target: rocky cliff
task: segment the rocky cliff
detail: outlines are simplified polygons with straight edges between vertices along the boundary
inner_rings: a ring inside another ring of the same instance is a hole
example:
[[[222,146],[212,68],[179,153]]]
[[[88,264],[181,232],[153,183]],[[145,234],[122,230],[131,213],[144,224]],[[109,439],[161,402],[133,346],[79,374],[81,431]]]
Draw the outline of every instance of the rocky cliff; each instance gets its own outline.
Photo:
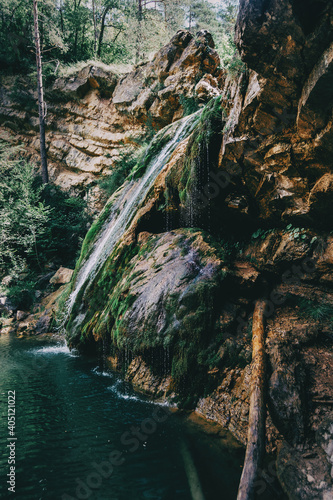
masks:
[[[113,82],[91,67],[70,81],[57,81],[52,90],[80,102],[57,103],[55,107],[66,112],[66,125],[61,134],[69,149],[60,144],[59,177],[67,177],[70,154],[74,152],[82,168],[105,162],[106,145],[115,156],[119,152],[114,135],[119,126],[119,142],[133,134],[144,134],[144,122],[161,128],[184,114],[184,95],[210,101],[195,118],[194,129],[176,145],[162,169],[158,171],[113,248],[100,261],[90,278],[82,272],[107,233],[137,191],[145,168],[137,169],[138,177],[128,179],[109,201],[102,214],[88,233],[69,293],[82,275],[82,285],[72,302],[65,322],[69,342],[83,351],[104,353],[111,367],[121,370],[138,389],[176,402],[220,423],[245,444],[248,418],[251,365],[251,324],[255,300],[266,298],[267,411],[266,434],[268,451],[277,451],[277,474],[289,499],[332,499],[333,430],[332,391],[333,245],[331,211],[333,191],[332,160],[333,137],[332,104],[333,5],[329,0],[241,1],[236,30],[236,42],[246,67],[238,78],[222,75],[209,33],[200,33],[197,38],[180,31],[152,62]],[[93,106],[96,111],[94,134],[109,134],[96,154],[87,151],[100,143],[83,134]],[[150,166],[166,147],[161,135],[155,139],[154,149],[147,152]],[[88,182],[103,172],[103,168],[74,174]],[[2,117],[14,112],[12,122],[18,119],[9,103]],[[82,109],[73,119],[75,105]],[[81,150],[75,140],[85,143]]]
[[[170,43],[161,49],[152,61],[135,68],[127,74],[98,63],[85,66],[79,71],[74,70],[65,77],[61,77],[46,88],[47,116],[47,131],[46,140],[51,180],[62,187],[89,196],[93,206],[99,210],[105,201],[96,183],[101,177],[111,174],[116,162],[124,153],[136,148],[149,134],[182,117],[187,108],[197,100],[204,103],[213,95],[218,95],[224,76],[211,34],[204,31],[193,37],[190,33],[181,31],[174,36]],[[23,145],[29,159],[38,164],[39,139],[38,134],[38,111],[36,103],[36,92],[31,79],[21,76],[2,77],[0,95],[0,136],[14,144]]]

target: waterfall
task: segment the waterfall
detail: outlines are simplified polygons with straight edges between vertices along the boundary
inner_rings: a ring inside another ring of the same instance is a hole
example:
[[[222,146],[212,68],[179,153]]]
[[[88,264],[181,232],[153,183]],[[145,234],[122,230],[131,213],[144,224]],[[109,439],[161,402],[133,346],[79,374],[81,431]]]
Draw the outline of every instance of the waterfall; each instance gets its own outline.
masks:
[[[68,300],[67,307],[67,318],[69,317],[78,296],[91,283],[106,260],[131,223],[138,209],[145,199],[150,189],[157,177],[169,160],[179,142],[190,135],[197,124],[201,111],[199,111],[172,124],[160,131],[147,149],[147,155],[150,148],[155,142],[155,140],[166,134],[171,135],[170,139],[166,144],[149,163],[145,173],[142,178],[136,181],[129,181],[125,189],[121,188],[113,195],[114,201],[111,215],[103,226],[91,252],[87,260],[81,266],[76,276],[73,290]],[[75,321],[76,327],[84,320],[84,315],[79,315]]]

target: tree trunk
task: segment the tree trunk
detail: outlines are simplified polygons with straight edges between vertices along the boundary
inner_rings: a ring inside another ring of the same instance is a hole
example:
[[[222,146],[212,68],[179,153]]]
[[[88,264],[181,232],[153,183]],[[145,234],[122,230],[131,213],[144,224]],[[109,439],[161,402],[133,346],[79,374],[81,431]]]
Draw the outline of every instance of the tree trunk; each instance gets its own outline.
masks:
[[[237,500],[252,500],[254,497],[254,486],[263,457],[265,449],[265,419],[266,415],[265,408],[265,347],[264,324],[264,314],[266,304],[264,300],[258,300],[256,303],[253,316],[252,337],[252,347],[253,351],[252,358],[252,368],[250,392],[250,400],[249,419],[246,455],[238,493]]]
[[[77,51],[78,43],[78,37],[79,29],[77,26],[75,29],[74,43],[73,52],[75,61],[79,60],[78,59]]]
[[[46,184],[48,183],[48,172],[46,151],[45,140],[45,121],[46,109],[43,96],[42,66],[40,40],[38,22],[38,13],[37,0],[33,0],[34,22],[35,41],[36,49],[37,82],[38,100],[39,117],[40,129],[40,150],[41,156],[42,178],[43,183]]]
[[[63,35],[64,31],[64,27],[63,12],[62,7],[61,5],[60,12],[60,20],[61,32]]]
[[[81,57],[84,52],[84,48],[85,34],[85,25],[83,25],[82,29],[81,46]]]
[[[136,56],[135,61],[137,65],[140,59],[140,50],[142,46],[142,21],[143,15],[142,0],[138,0],[138,29],[136,47]]]
[[[191,33],[192,25],[192,5],[190,0],[189,11],[189,30]]]
[[[138,17],[140,23],[142,20],[143,11],[142,0],[138,0]]]
[[[96,15],[95,0],[92,0],[93,16],[94,35],[94,43],[93,50],[94,54],[96,54],[97,46],[97,32],[96,19]]]
[[[99,58],[101,56],[101,52],[104,34],[105,24],[106,16],[111,7],[110,5],[107,5],[104,10],[101,21],[101,27],[99,37],[97,54]]]

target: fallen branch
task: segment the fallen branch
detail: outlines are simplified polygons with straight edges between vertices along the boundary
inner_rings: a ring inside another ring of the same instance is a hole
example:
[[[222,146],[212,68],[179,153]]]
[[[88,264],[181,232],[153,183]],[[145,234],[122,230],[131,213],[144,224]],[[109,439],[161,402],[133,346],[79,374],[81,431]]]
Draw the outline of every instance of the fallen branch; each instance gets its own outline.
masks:
[[[266,417],[264,392],[265,386],[265,347],[264,324],[264,314],[266,304],[264,300],[257,300],[253,315],[252,338],[252,370],[250,386],[250,404],[246,454],[238,492],[237,500],[250,500],[254,498],[254,486],[264,453],[265,447],[265,417]]]
[[[182,440],[180,444],[180,448],[181,454],[183,458],[185,470],[189,485],[191,494],[192,500],[205,500],[200,481],[196,468],[194,463],[189,449],[184,440]]]

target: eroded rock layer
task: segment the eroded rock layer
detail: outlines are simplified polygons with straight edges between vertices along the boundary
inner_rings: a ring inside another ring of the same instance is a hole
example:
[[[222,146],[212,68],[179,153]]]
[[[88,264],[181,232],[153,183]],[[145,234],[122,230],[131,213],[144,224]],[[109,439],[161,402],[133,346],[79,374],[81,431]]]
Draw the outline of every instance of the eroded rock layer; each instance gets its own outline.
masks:
[[[65,188],[70,188],[84,194],[89,189],[90,200],[100,209],[103,200],[96,184],[98,179],[111,173],[116,161],[125,152],[135,148],[152,130],[156,131],[183,116],[184,112],[197,98],[202,102],[219,93],[224,74],[220,67],[220,60],[209,32],[202,31],[195,37],[188,32],[179,31],[170,42],[158,52],[152,62],[144,64],[125,74],[119,74],[105,66],[89,65],[67,77],[59,78],[46,90],[47,114],[47,131],[46,140],[51,180]],[[37,96],[30,80],[25,77],[3,77],[1,83],[0,128],[1,137],[15,143],[23,145],[28,151],[28,155],[37,165],[39,150]]]
[[[87,147],[106,143],[117,151],[120,141],[134,133],[143,134],[146,120],[160,128],[182,116],[185,102],[180,96],[192,97],[196,89],[199,100],[211,99],[202,112],[194,131],[181,141],[148,190],[111,253],[105,257],[89,285],[78,294],[70,310],[66,326],[69,343],[83,351],[106,353],[109,365],[122,370],[137,389],[192,409],[226,427],[245,444],[248,420],[251,361],[252,315],[256,299],[267,299],[266,321],[267,395],[266,449],[278,452],[277,473],[288,498],[329,500],[333,494],[332,472],[333,310],[332,167],[333,129],[332,108],[333,100],[332,77],[333,7],[329,0],[241,0],[236,30],[236,41],[246,68],[237,78],[229,76],[224,83],[209,33],[201,33],[196,39],[182,31],[152,61],[119,79],[97,73],[91,68],[69,81],[56,82],[53,90],[71,100],[55,107],[68,113],[63,133],[78,145],[64,149],[63,161],[67,166],[73,147],[76,155],[87,154]],[[113,215],[123,210],[137,184],[127,181],[109,202],[110,214],[105,210],[87,237],[71,287],[75,288],[77,275],[89,260],[92,247],[98,247],[98,233]],[[110,136],[93,145],[82,132],[89,117],[83,114],[83,104],[96,110],[96,134],[118,134],[118,142]],[[99,152],[90,150],[91,166],[105,159],[105,145]],[[151,162],[159,153],[159,145],[151,154]],[[80,140],[88,142],[84,148],[78,146]],[[13,109],[9,103],[3,116]],[[73,109],[79,110],[73,122]],[[73,94],[80,100],[73,105]]]

